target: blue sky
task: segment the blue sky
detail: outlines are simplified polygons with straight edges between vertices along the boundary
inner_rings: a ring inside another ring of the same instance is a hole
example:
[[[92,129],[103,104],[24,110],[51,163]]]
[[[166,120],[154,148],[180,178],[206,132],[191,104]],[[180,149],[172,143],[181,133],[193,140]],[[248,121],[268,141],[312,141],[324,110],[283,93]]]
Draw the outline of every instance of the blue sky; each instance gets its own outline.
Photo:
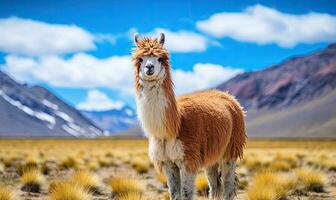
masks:
[[[133,73],[129,58],[133,44],[131,35],[135,32],[145,35],[157,35],[161,32],[166,32],[166,44],[171,53],[171,60],[176,88],[178,94],[214,86],[244,71],[259,70],[295,55],[305,54],[324,47],[336,39],[336,1],[264,1],[196,1],[112,1],[108,0],[96,1],[71,1],[67,0],[53,1],[6,1],[0,0],[0,68],[19,81],[42,85],[50,89],[71,104],[83,109],[102,110],[128,104],[134,106],[132,87]]]

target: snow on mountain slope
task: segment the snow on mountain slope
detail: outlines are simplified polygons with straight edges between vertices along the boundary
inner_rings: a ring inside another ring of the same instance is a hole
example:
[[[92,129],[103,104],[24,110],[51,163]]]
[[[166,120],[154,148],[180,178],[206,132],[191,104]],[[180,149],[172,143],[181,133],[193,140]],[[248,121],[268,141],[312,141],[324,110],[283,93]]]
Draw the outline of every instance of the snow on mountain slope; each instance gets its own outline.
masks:
[[[30,86],[18,83],[6,74],[0,71],[0,137],[93,137],[102,136],[103,134],[102,130],[78,111],[74,108],[63,101],[46,89],[39,86]]]

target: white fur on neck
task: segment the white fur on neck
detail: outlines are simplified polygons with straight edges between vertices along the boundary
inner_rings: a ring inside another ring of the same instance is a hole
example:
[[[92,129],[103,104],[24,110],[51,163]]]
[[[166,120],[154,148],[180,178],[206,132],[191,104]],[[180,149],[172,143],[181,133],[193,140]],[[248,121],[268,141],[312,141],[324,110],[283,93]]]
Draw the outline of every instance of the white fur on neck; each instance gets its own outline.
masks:
[[[165,114],[166,108],[168,104],[168,101],[165,95],[164,87],[163,89],[162,85],[162,81],[147,81],[139,80],[142,87],[139,92],[136,98],[137,107],[137,111],[138,117],[140,121],[146,136],[148,137],[151,136],[158,138],[164,138],[167,136],[165,124],[166,119]]]

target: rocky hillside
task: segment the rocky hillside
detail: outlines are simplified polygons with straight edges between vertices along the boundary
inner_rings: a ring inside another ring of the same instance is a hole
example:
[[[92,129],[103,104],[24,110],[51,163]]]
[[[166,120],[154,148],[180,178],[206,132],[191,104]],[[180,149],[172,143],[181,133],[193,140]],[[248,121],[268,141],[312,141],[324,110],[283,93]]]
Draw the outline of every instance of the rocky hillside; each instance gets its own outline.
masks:
[[[93,137],[100,136],[103,134],[100,128],[99,128],[77,110],[60,99],[45,88],[37,86],[29,86],[24,84],[20,84],[4,73],[0,71],[0,137]]]
[[[334,124],[336,117],[336,95],[335,91],[336,85],[336,44],[331,44],[327,48],[309,55],[291,58],[279,64],[268,67],[264,70],[252,72],[243,73],[220,85],[217,88],[224,91],[228,91],[238,98],[248,112],[247,119],[249,136],[272,137],[336,137],[336,128]]]

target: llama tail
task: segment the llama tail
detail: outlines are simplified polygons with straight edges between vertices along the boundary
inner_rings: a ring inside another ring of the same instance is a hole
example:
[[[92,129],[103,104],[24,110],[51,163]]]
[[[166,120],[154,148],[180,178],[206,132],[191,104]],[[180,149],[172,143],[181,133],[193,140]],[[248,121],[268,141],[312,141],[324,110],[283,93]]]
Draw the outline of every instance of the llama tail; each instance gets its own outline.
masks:
[[[243,151],[245,147],[247,137],[245,128],[244,117],[246,113],[243,109],[238,101],[232,96],[231,97],[231,104],[232,112],[231,110],[233,122],[232,133],[227,148],[224,158],[227,160],[232,160],[234,161],[238,159],[238,158],[242,159],[243,155]]]

